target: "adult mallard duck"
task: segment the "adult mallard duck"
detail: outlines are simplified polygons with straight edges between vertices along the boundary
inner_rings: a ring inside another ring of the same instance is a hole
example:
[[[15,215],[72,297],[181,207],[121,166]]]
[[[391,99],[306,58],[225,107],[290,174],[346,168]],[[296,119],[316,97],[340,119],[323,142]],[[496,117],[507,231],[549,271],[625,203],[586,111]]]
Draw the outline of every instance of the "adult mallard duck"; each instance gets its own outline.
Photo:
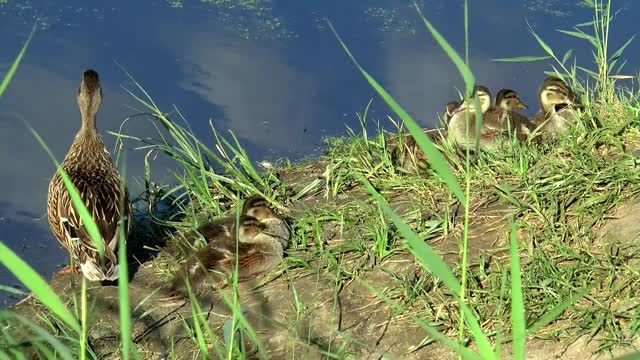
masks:
[[[540,110],[533,119],[533,123],[536,127],[536,131],[542,134],[543,139],[554,139],[559,135],[566,132],[571,124],[575,122],[579,117],[579,112],[575,109],[582,109],[583,106],[575,92],[560,78],[551,76],[544,80],[538,94],[540,106]]]
[[[102,101],[102,92],[98,73],[93,70],[86,70],[76,96],[82,118],[82,124],[61,166],[73,183],[100,230],[105,248],[104,259],[100,255],[87,232],[74,205],[60,174],[56,172],[49,185],[48,200],[48,219],[52,232],[57,239],[70,254],[70,268],[60,274],[77,272],[76,261],[80,266],[80,270],[87,279],[93,281],[107,280],[112,281],[118,279],[118,249],[121,219],[125,219],[127,235],[131,226],[132,214],[128,192],[118,171],[112,161],[110,154],[96,128],[96,116]]]
[[[491,94],[485,86],[476,86],[474,92],[478,97],[483,117],[479,145],[480,149],[494,149],[500,141],[509,137],[509,130],[521,141],[526,140],[531,130],[532,125],[526,117],[515,112],[516,109],[527,109],[514,90],[507,89],[500,90],[496,99],[496,106],[491,106]],[[461,147],[470,149],[475,148],[476,140],[476,117],[473,99],[468,99],[458,108],[450,120],[448,134]],[[469,113],[469,138],[467,142],[466,113]]]
[[[190,256],[173,284],[174,289],[181,289],[187,277],[193,286],[201,287],[208,274],[217,272],[229,275],[233,273],[237,260],[238,266],[239,280],[245,281],[271,269],[281,262],[290,237],[290,233],[284,220],[269,207],[265,199],[259,196],[253,196],[245,201],[238,222],[235,216],[224,217],[198,227],[198,232],[205,238],[207,245]]]

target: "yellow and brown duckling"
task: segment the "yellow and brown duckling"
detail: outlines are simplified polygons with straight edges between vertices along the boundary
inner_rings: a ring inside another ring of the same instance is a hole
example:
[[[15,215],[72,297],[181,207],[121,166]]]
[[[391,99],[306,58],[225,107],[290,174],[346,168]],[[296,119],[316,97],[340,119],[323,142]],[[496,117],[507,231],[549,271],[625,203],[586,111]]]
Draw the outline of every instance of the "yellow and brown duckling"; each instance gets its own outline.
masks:
[[[514,111],[528,108],[522,102],[515,91],[508,89],[501,90],[496,98],[496,106],[491,106],[491,94],[485,86],[476,86],[474,92],[478,97],[483,117],[479,145],[482,150],[495,148],[503,139],[508,139],[510,135],[509,131],[516,136],[518,140],[525,141],[532,130],[532,125],[526,117]],[[476,139],[476,117],[473,99],[468,99],[458,108],[450,120],[448,132],[450,137],[463,148],[475,149]],[[469,138],[467,142],[466,113],[469,112]]]
[[[56,172],[49,185],[48,198],[48,219],[52,232],[57,239],[70,254],[70,268],[60,273],[77,273],[76,262],[80,267],[80,271],[89,281],[112,281],[118,279],[118,250],[121,219],[125,219],[125,232],[128,234],[132,221],[132,214],[128,191],[96,127],[96,116],[101,104],[103,95],[98,74],[95,70],[86,70],[77,93],[77,101],[81,112],[82,124],[61,166],[74,184],[92,217],[96,222],[104,243],[104,258],[101,257],[80,218],[79,213],[74,206],[71,197],[64,184],[60,173]]]
[[[269,207],[265,199],[259,196],[254,196],[246,200],[237,223],[235,216],[224,217],[201,226],[198,230],[207,242],[206,246],[200,249],[190,256],[173,284],[174,289],[182,288],[187,278],[192,286],[199,288],[209,279],[208,274],[223,273],[224,277],[216,277],[214,287],[219,287],[225,278],[233,273],[237,260],[240,281],[248,280],[262,273],[269,271],[281,262],[290,237],[290,232],[284,220]]]
[[[541,133],[543,139],[552,139],[556,138],[561,134],[566,133],[571,125],[576,122],[579,117],[579,109],[583,108],[582,104],[574,91],[570,88],[566,82],[559,78],[551,76],[545,79],[538,93],[540,106],[540,110],[533,120],[537,132]]]
[[[475,125],[476,121],[475,106],[475,102],[472,96],[472,98],[464,100],[459,107],[455,109],[448,122],[448,137],[450,138],[456,143],[463,146],[467,145],[466,134],[466,113],[469,112],[469,122],[470,126],[469,137],[469,147],[475,147]],[[488,88],[481,85],[475,85],[472,95],[477,96],[480,106],[480,110],[483,115],[492,107],[492,97]]]

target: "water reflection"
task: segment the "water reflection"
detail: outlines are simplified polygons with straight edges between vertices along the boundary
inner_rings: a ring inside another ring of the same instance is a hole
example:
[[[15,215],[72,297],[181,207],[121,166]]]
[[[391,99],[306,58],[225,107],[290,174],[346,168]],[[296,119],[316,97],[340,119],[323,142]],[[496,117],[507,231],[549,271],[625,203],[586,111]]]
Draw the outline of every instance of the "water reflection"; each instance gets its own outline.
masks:
[[[110,149],[115,139],[105,131],[116,131],[123,119],[135,112],[125,105],[140,107],[120,86],[134,87],[114,61],[123,65],[149,92],[165,112],[175,103],[189,121],[192,128],[208,145],[213,142],[208,123],[211,118],[219,131],[234,130],[254,160],[273,160],[284,155],[297,160],[321,146],[323,137],[345,135],[345,126],[359,127],[355,115],[374,97],[373,116],[389,129],[385,115],[389,113],[343,52],[323,20],[329,18],[360,62],[423,126],[431,126],[446,102],[458,96],[455,89],[463,84],[454,66],[432,39],[409,2],[386,0],[349,1],[329,0],[293,1],[263,0],[249,1],[156,2],[100,1],[51,1],[0,1],[0,72],[5,73],[36,19],[40,19],[40,28],[13,83],[0,102],[0,169],[1,205],[0,239],[15,249],[30,249],[20,253],[46,277],[68,260],[49,232],[45,218],[47,184],[55,168],[21,122],[26,120],[42,134],[59,160],[64,156],[81,121],[74,96],[84,69],[94,67],[100,72],[105,98],[97,123]],[[557,31],[591,19],[591,10],[566,1],[532,0],[521,2],[490,0],[470,5],[470,61],[478,80],[496,92],[505,86],[515,89],[530,107],[529,116],[537,110],[536,91],[550,64],[496,64],[492,58],[543,54],[524,20],[561,55],[571,47],[580,64],[590,66],[591,51],[583,41],[561,37]],[[419,2],[425,14],[457,50],[464,49],[462,2],[426,0]],[[613,50],[625,42],[632,27],[634,4],[629,0],[615,3],[626,10],[618,14],[611,35]],[[134,179],[143,175],[143,152],[130,150],[137,144],[127,143],[128,179],[133,196],[141,189]],[[155,136],[155,130],[148,122],[135,119],[127,123],[124,133],[142,137]],[[166,170],[174,163],[160,156],[152,164],[154,180],[161,183],[173,182]],[[630,47],[625,55],[633,61],[626,65],[633,73],[640,55],[636,47]],[[0,268],[0,285],[13,283],[5,270]]]
[[[308,141],[302,136],[304,129],[309,127],[320,110],[317,102],[318,84],[319,80],[316,74],[306,73],[288,64],[283,54],[276,49],[265,47],[256,42],[248,41],[230,41],[215,34],[203,32],[194,35],[184,50],[183,74],[185,79],[179,85],[184,89],[195,93],[211,104],[219,106],[224,112],[225,118],[230,120],[227,126],[250,143],[256,143],[279,151],[290,148],[310,150]],[[204,118],[195,121],[202,122],[208,120]]]

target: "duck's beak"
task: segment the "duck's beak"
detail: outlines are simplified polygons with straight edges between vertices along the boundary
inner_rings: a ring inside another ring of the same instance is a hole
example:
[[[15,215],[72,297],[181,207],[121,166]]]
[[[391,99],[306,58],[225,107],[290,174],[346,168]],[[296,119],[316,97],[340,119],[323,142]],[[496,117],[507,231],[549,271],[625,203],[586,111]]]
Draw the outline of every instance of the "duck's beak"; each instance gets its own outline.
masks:
[[[529,108],[525,105],[525,104],[520,101],[519,100],[515,107],[516,109],[525,110]]]

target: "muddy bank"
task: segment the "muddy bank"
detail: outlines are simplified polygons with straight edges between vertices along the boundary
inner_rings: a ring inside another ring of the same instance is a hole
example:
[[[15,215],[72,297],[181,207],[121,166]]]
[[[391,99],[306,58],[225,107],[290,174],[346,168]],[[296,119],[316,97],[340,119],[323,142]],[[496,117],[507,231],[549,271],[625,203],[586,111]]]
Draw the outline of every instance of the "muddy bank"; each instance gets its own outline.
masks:
[[[239,287],[241,304],[252,326],[263,342],[269,358],[325,359],[326,353],[349,354],[358,359],[403,358],[409,359],[456,358],[453,352],[441,345],[432,343],[426,332],[416,325],[415,318],[423,316],[424,309],[406,300],[412,298],[401,292],[419,287],[427,296],[438,284],[416,264],[414,257],[400,245],[391,255],[380,261],[349,249],[351,239],[359,236],[357,227],[343,228],[334,224],[323,229],[322,247],[340,253],[339,272],[318,255],[317,243],[289,248],[283,267],[255,281],[243,283]],[[132,339],[144,359],[162,359],[173,347],[180,358],[199,358],[198,348],[189,327],[193,322],[189,300],[168,294],[164,289],[169,279],[167,264],[177,255],[172,246],[159,241],[160,252],[139,260],[129,286],[133,323]],[[500,197],[483,195],[473,200],[471,208],[469,249],[470,267],[508,265],[509,217],[516,209]],[[426,233],[425,239],[453,268],[458,262],[464,215],[462,209],[446,215],[438,201],[399,193],[388,197],[390,204],[417,228],[426,222],[447,219],[452,226],[446,235]],[[117,359],[120,342],[118,288],[91,284],[89,290],[89,341],[100,358]],[[627,200],[611,212],[595,231],[598,240],[592,244],[592,253],[609,254],[613,243],[624,252],[629,246],[637,246],[640,232],[640,200],[636,197]],[[551,355],[569,359],[583,358],[585,353],[594,353],[598,348],[597,342],[588,342],[583,336],[576,342],[569,336],[563,340],[530,338],[527,357],[531,359],[550,359]],[[363,188],[355,186],[335,197],[313,194],[287,204],[287,216],[294,219],[328,206],[351,204],[374,208]],[[229,288],[200,295],[200,306],[212,328],[222,340],[224,323],[231,318],[231,313],[221,294],[232,295]],[[326,164],[321,162],[292,168],[278,175],[293,194],[322,177]],[[81,277],[77,276],[53,277],[51,284],[69,308],[73,308],[74,295],[79,293]],[[38,314],[47,312],[32,297],[13,308],[17,313],[35,320]],[[456,309],[450,297],[438,295],[440,306],[434,313]],[[368,285],[403,306],[389,304],[372,292]],[[431,325],[453,337],[455,331],[433,320]],[[293,236],[300,236],[302,229],[292,220]],[[635,307],[630,302],[620,298],[619,306]],[[248,343],[247,347],[258,357],[256,344]],[[528,235],[527,229],[521,229],[519,236],[524,240]],[[620,266],[636,265],[634,258]],[[523,267],[526,263],[527,249],[523,249]],[[628,348],[614,350],[620,353],[629,352]],[[410,287],[398,287],[399,280]]]

